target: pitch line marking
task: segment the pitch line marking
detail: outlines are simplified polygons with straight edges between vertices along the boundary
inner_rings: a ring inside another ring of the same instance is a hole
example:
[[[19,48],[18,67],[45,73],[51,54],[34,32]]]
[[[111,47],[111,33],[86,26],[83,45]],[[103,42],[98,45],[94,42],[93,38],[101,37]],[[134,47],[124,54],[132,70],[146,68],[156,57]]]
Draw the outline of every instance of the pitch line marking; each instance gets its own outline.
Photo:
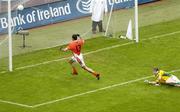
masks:
[[[70,96],[62,98],[55,100],[50,101],[38,104],[32,106],[32,108],[36,108],[42,106],[51,104],[62,101],[70,99],[81,96],[97,92],[102,91],[108,89],[110,89],[116,87],[125,85],[133,83],[146,79],[153,77],[152,75],[150,76],[144,77],[133,80],[131,80],[129,81],[116,84],[115,84],[101,88],[89,91],[82,93],[77,94]],[[178,70],[173,70],[167,73],[172,73],[179,72],[180,70],[180,69],[176,69]]]
[[[46,61],[44,62],[31,65],[29,65],[21,67],[16,68],[13,70],[20,70],[34,67],[47,64],[60,61],[69,59],[69,57],[65,57],[67,58],[55,59],[57,60]],[[126,42],[128,43],[114,45],[112,46],[103,48],[96,50],[85,53],[83,55],[93,54],[94,53],[101,52],[102,51],[111,49],[124,46],[134,44],[134,42]],[[176,31],[176,32],[169,33],[161,35],[150,37],[152,38],[142,39],[141,42],[144,41],[155,39],[163,37],[169,36],[180,33],[180,31]],[[2,74],[7,73],[7,71],[3,71],[1,72],[0,73]]]
[[[31,106],[24,104],[19,103],[10,101],[0,99],[1,104],[2,103],[14,105],[22,107],[31,108],[33,108],[33,106]]]
[[[86,92],[73,95],[58,99],[42,103],[34,105],[28,105],[15,102],[4,100],[0,99],[1,104],[2,103],[14,105],[22,107],[31,108],[35,108],[40,107],[42,106],[51,104],[66,100],[71,99],[77,97],[78,97],[89,94],[101,91],[108,89],[110,89],[116,87],[125,85],[133,83],[146,79],[153,77],[152,75],[150,76],[144,77],[133,80],[131,80],[129,81],[116,84],[115,84],[101,88],[89,91]],[[173,70],[168,73],[171,73],[180,72],[180,69],[175,69],[177,70]]]
[[[62,98],[50,101],[38,104],[32,106],[32,108],[36,108],[42,106],[51,104],[66,100],[71,99],[77,97],[83,96],[89,94],[101,91],[108,89],[110,89],[116,87],[121,86],[132,83],[138,82],[138,81],[152,77],[153,76],[146,76],[148,77],[143,77],[138,79],[132,80],[125,82],[112,85],[97,89],[89,91],[82,93],[77,94],[70,96],[69,96]]]

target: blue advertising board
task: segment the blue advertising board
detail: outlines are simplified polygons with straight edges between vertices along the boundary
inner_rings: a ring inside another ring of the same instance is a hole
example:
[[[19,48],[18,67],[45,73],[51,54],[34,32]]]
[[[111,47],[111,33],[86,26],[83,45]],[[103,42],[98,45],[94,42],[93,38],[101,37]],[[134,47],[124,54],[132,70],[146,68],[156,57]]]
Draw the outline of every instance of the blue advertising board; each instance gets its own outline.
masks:
[[[141,4],[147,3],[155,1],[158,1],[156,0],[138,0],[138,3]]]
[[[76,19],[81,17],[88,16],[91,14],[89,12],[91,0],[64,0],[62,1],[56,2],[27,8],[21,11],[19,10],[12,11],[12,26],[14,27],[14,31],[16,31],[21,28],[26,29],[37,27],[54,23],[61,22],[73,19]],[[115,0],[114,9],[116,9],[129,8],[134,6],[134,0]],[[0,15],[0,33],[3,33],[7,31],[8,24],[7,13],[3,13],[1,14]],[[107,0],[108,2],[108,8],[109,10],[112,4],[113,4],[113,0]],[[155,0],[139,0],[140,3],[150,2]]]

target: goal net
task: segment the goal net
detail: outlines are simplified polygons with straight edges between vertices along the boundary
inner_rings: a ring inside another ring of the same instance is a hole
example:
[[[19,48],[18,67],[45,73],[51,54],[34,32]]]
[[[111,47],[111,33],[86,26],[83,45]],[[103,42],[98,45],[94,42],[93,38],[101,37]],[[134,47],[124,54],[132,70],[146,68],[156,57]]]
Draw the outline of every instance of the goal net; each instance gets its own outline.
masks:
[[[113,0],[108,0],[109,4],[110,4],[108,17],[107,17],[105,21],[106,25],[105,31],[105,36],[112,38],[127,39],[132,40],[138,42],[139,37],[138,34],[138,13],[137,0],[125,0],[121,1]]]
[[[58,46],[66,44],[71,40],[71,36],[76,33],[80,34],[82,38],[87,39],[100,36],[103,36],[115,38],[120,38],[133,37],[132,40],[136,39],[135,26],[134,28],[135,20],[135,4],[134,0],[107,0],[108,14],[104,15],[103,24],[103,28],[105,32],[99,32],[97,28],[97,34],[92,33],[92,23],[90,10],[91,2],[93,0],[1,0],[0,3],[0,72],[8,71],[12,67],[9,65],[13,65],[12,68],[17,69],[38,63],[41,63],[48,60],[52,60],[51,57],[42,56],[42,60],[36,60],[36,52],[40,52],[47,49],[52,48],[57,49],[57,51],[53,51],[58,53]],[[9,23],[8,23],[8,1],[11,1],[11,8],[10,6],[11,18]],[[10,30],[7,26],[11,26]],[[128,33],[126,32],[129,28]],[[34,58],[29,58],[32,56]],[[12,48],[11,45],[11,41],[12,43]],[[11,36],[11,38],[8,37]]]
[[[9,62],[8,55],[9,57],[8,50],[8,44],[9,46],[8,41],[8,33],[7,22],[3,24],[2,21],[1,24],[1,28],[3,25],[7,28],[4,29],[0,28],[0,33],[1,31],[0,36],[0,73],[8,70],[8,60]],[[0,20],[0,21],[6,20],[4,19],[5,18],[8,18],[8,8],[7,1],[3,1],[1,0],[0,3],[0,11],[1,15],[0,18],[1,18]],[[2,17],[4,17],[3,19]]]
[[[78,0],[71,1],[73,0],[11,0],[11,26],[12,48],[12,60],[13,69],[19,68],[23,66],[31,65],[37,63],[45,61],[43,60],[33,60],[33,62],[29,61],[32,59],[25,58],[27,59],[21,58],[27,56],[32,55],[34,51],[40,51],[45,50],[51,48],[57,49],[56,53],[58,53],[58,46],[63,45],[68,43],[71,39],[72,34],[79,34],[85,39],[97,36],[92,34],[91,29],[91,20],[89,10],[89,8],[85,9],[87,7],[82,5],[87,4],[82,1]],[[0,3],[0,72],[8,71],[10,63],[9,62],[9,57],[11,57],[9,54],[9,45],[8,22],[8,0],[1,0]],[[51,60],[48,56],[46,60]],[[89,4],[89,0],[86,2]]]

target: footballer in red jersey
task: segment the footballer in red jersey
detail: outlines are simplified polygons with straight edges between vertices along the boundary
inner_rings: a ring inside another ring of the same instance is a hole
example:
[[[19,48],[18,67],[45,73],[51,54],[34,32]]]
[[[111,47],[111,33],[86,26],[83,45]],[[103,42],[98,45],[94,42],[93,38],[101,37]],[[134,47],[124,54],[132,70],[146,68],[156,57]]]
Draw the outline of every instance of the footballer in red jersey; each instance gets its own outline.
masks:
[[[83,56],[81,52],[81,49],[84,43],[84,41],[80,36],[79,34],[73,34],[72,36],[72,40],[68,45],[66,48],[62,49],[62,50],[66,52],[67,51],[69,50],[72,51],[73,56],[71,58],[69,61],[69,62],[72,67],[72,73],[73,75],[77,75],[78,73],[73,63],[76,62],[80,64],[83,69],[87,71],[93,75],[99,80],[100,79],[100,75],[101,74],[97,73],[90,68],[86,66],[85,62],[84,61]]]

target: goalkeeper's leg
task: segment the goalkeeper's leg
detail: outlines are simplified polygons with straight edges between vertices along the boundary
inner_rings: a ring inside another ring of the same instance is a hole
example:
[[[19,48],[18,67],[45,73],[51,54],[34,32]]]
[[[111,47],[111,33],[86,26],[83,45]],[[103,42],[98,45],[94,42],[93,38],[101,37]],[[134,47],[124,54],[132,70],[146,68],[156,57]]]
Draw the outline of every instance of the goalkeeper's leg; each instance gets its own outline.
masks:
[[[176,86],[180,86],[180,81],[176,76],[172,75],[166,82],[167,84]]]

